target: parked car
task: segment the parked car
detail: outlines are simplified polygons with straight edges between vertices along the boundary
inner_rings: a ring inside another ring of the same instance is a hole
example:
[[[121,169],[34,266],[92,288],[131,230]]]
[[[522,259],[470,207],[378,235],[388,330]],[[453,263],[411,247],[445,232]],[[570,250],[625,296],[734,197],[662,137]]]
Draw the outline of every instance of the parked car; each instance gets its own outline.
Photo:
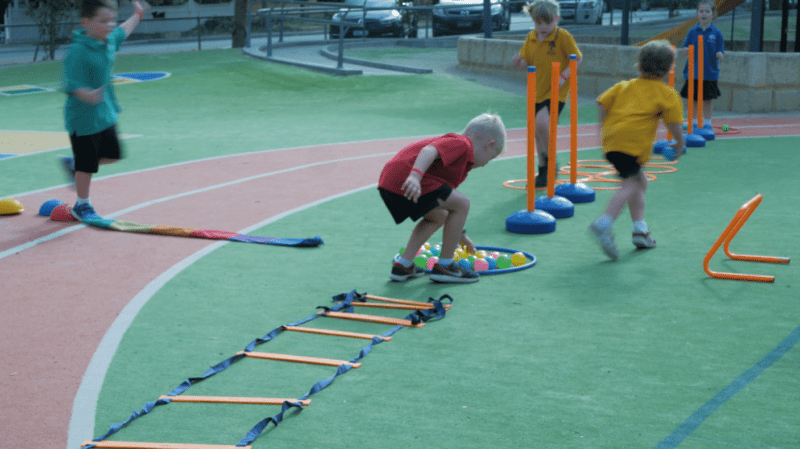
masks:
[[[342,8],[332,16],[332,20],[337,21],[354,22],[363,24],[363,28],[344,25],[345,32],[344,37],[376,37],[391,36],[401,38],[407,36],[416,38],[416,19],[412,20],[396,9],[395,0],[345,0],[343,4],[346,8]],[[329,25],[329,38],[339,38],[340,25]]]
[[[606,4],[605,0],[559,0],[562,21],[567,23],[571,22],[585,24],[602,24],[602,15],[606,8]]]
[[[432,33],[434,37],[451,34],[475,33],[483,30],[483,2],[479,0],[440,0],[433,10]],[[509,30],[510,19],[502,3],[498,0],[491,0],[491,22],[493,31]]]

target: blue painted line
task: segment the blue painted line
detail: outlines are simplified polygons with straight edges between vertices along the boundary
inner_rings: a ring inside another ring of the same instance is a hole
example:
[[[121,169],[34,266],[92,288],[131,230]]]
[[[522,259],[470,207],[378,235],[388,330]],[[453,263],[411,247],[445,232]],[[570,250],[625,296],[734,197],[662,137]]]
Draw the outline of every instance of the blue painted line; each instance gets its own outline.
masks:
[[[705,421],[709,416],[734,395],[741,390],[795,346],[800,339],[800,326],[795,329],[774,349],[755,365],[740,376],[694,413],[671,434],[657,445],[655,449],[670,449],[676,447]]]

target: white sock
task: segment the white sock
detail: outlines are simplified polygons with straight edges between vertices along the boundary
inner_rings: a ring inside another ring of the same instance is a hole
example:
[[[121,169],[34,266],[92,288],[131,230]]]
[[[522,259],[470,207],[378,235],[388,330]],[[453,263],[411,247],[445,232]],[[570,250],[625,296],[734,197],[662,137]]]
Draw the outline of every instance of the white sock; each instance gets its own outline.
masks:
[[[613,226],[614,220],[610,215],[606,214],[604,214],[594,222],[601,229],[609,229]]]
[[[76,206],[78,205],[87,204],[91,204],[91,202],[89,198],[82,198],[78,197],[75,204]]]
[[[645,221],[637,221],[633,223],[633,231],[634,233],[647,234],[649,231]]]
[[[398,255],[397,257],[396,255],[395,261],[400,262],[405,268],[410,267],[413,262],[405,259]]]

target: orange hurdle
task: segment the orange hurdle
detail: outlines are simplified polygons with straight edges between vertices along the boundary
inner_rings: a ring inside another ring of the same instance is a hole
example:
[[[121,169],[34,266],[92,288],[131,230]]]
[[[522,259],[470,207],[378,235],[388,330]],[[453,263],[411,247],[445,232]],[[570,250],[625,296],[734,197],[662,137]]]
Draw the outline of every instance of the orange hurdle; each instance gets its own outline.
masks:
[[[312,400],[306,399],[301,401],[295,398],[266,398],[244,397],[199,396],[191,396],[181,395],[175,396],[163,395],[158,399],[168,399],[172,402],[201,403],[217,403],[240,404],[267,405],[281,405],[285,402],[295,403],[299,402],[304,406],[309,406]]]
[[[252,449],[252,446],[245,446],[241,447],[233,445],[218,445],[196,444],[164,443],[127,442],[117,441],[102,441],[98,442],[92,441],[86,441],[80,446],[85,447],[93,444],[97,448],[120,449]]]
[[[708,266],[709,262],[720,246],[724,245],[724,251],[729,258],[736,260],[769,263],[790,263],[790,258],[768,256],[748,255],[739,255],[730,252],[729,245],[743,225],[759,205],[763,198],[762,194],[758,194],[742,206],[738,211],[726,229],[722,233],[704,259],[703,264],[704,269],[707,274],[712,277],[721,279],[751,281],[752,282],[774,282],[774,276],[730,273],[712,271]]]

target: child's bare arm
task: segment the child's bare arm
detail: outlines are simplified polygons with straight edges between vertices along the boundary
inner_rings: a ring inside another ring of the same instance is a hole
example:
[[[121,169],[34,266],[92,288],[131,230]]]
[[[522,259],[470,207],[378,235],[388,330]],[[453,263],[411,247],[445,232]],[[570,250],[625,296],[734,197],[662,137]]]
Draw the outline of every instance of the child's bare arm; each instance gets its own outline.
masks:
[[[431,165],[439,156],[438,150],[432,145],[428,145],[421,150],[415,161],[411,172],[408,177],[404,182],[401,188],[405,197],[416,203],[421,195],[421,181],[424,174]]]
[[[88,104],[95,105],[99,104],[103,101],[104,97],[104,92],[105,86],[102,86],[96,89],[84,88],[80,88],[73,91],[68,94],[77,98],[83,102]]]
[[[530,64],[523,58],[517,54],[515,54],[512,58],[511,62],[513,67],[520,70],[527,70],[527,68]]]
[[[142,0],[143,1],[134,0],[132,3],[134,7],[134,14],[128,19],[120,25],[124,29],[126,33],[126,37],[130,35],[135,28],[140,22],[143,14],[150,6],[146,1]]]

